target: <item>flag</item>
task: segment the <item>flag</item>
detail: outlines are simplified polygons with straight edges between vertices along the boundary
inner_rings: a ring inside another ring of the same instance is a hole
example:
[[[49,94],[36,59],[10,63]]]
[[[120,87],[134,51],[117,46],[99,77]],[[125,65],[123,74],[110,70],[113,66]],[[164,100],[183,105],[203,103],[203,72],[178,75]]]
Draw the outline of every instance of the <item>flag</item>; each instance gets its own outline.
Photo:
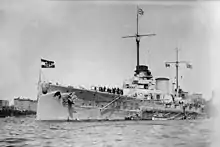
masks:
[[[41,59],[41,68],[55,68],[55,64],[54,61],[44,60],[46,59]]]
[[[186,65],[188,69],[189,68],[192,69],[192,65],[188,64]]]
[[[169,63],[165,63],[165,67],[170,67],[170,64]]]
[[[138,8],[138,14],[140,15],[144,15],[144,11],[140,8]]]

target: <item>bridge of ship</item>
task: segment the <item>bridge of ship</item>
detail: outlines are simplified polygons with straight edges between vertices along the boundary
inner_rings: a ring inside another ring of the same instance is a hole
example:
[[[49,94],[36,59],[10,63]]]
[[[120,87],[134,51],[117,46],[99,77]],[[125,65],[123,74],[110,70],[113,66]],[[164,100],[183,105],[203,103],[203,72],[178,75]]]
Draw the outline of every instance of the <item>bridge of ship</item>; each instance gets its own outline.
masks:
[[[124,81],[123,86],[123,90],[125,95],[128,95],[134,97],[142,98],[159,100],[162,99],[164,94],[163,93],[161,90],[156,90],[155,87],[155,83],[153,79],[153,77],[149,69],[148,70],[148,66],[143,65],[139,65],[138,67],[137,65],[135,72],[134,77],[128,80]]]

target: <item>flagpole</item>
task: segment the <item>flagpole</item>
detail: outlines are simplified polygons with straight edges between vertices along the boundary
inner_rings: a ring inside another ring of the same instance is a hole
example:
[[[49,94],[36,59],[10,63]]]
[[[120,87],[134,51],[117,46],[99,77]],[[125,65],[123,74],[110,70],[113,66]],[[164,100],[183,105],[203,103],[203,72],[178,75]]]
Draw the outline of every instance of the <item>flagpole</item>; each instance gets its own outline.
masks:
[[[41,78],[42,74],[41,63],[41,59],[43,58],[40,58],[40,62],[39,75],[39,84],[41,81],[42,76]]]
[[[38,90],[37,101],[38,101],[40,93],[40,89],[41,77],[41,71],[42,73],[41,68],[41,57],[40,60],[40,64],[39,71],[39,75],[38,86]]]
[[[137,4],[137,6],[137,36],[138,34],[138,18],[139,8]]]
[[[139,74],[139,53],[140,41],[140,37],[150,36],[148,37],[153,36],[157,34],[145,34],[139,35],[139,21],[138,23],[139,19],[139,15],[143,15],[144,13],[144,11],[140,8],[139,7],[137,4],[137,33],[135,35],[131,36],[125,36],[121,38],[127,38],[134,37],[136,39],[137,51],[137,63],[135,72],[135,76],[137,74]]]
[[[178,55],[178,51],[179,51],[177,47],[176,49],[176,85],[177,95],[179,98],[179,85],[178,78],[179,80],[178,75],[178,70],[179,64]]]
[[[140,69],[138,68],[139,66],[139,43],[140,43],[138,31],[138,22],[139,8],[137,4],[137,32],[136,36],[137,50],[137,65],[136,70]]]

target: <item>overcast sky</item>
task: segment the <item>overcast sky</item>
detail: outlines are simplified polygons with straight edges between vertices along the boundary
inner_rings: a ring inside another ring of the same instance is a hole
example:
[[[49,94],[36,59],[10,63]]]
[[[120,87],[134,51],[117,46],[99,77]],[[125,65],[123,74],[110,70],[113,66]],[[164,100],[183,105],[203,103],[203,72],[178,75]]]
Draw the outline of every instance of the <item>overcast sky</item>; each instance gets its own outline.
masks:
[[[10,99],[20,96],[28,97],[32,99],[36,99],[37,91],[37,86],[41,57],[47,59],[55,61],[56,69],[44,69],[43,74],[45,79],[65,84],[90,86],[91,85],[99,85],[122,86],[123,80],[133,76],[134,71],[136,64],[136,44],[134,39],[122,39],[121,36],[134,35],[136,30],[136,3],[126,2],[97,2],[45,1],[41,0],[37,1],[19,1],[2,0],[0,3],[0,87],[0,99]],[[210,28],[212,19],[212,14],[211,7],[197,3],[181,4],[174,4],[167,3],[163,4],[143,3],[138,4],[144,11],[144,15],[140,17],[140,33],[156,33],[156,36],[141,39],[140,50],[140,63],[149,65],[154,77],[163,76],[173,79],[175,75],[175,67],[165,68],[164,61],[175,61],[175,48],[180,47],[180,60],[190,61],[193,66],[193,70],[187,69],[185,65],[181,65],[180,74],[183,78],[179,81],[184,91],[203,93],[205,96],[209,97],[211,93],[210,62],[210,44],[212,36]]]

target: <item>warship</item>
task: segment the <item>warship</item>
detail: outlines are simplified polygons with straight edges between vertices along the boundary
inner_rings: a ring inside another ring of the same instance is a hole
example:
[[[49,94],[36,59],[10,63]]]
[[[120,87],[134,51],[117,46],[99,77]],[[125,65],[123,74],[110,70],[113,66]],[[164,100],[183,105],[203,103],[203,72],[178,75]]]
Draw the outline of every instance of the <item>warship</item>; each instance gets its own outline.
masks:
[[[140,35],[138,31],[138,18],[145,13],[141,8],[137,7],[137,33],[133,36],[126,36],[121,38],[135,38],[137,46],[137,65],[133,77],[123,82],[122,90],[118,88],[94,87],[90,89],[82,88],[78,88],[71,86],[66,86],[54,83],[43,81],[39,77],[38,88],[38,95],[37,97],[38,101],[36,119],[39,120],[75,120],[79,121],[90,120],[159,120],[182,119],[186,116],[185,113],[194,113],[198,114],[200,112],[193,110],[186,110],[181,107],[166,107],[169,106],[173,106],[174,100],[175,98],[179,97],[178,90],[178,69],[179,61],[173,62],[166,62],[166,67],[172,63],[176,63],[177,73],[176,83],[177,87],[177,94],[172,95],[169,91],[169,79],[165,77],[154,78],[148,66],[139,64],[139,46],[141,37],[148,37],[157,35],[155,34],[148,34]],[[55,62],[45,59],[41,59],[41,68],[55,68]]]

